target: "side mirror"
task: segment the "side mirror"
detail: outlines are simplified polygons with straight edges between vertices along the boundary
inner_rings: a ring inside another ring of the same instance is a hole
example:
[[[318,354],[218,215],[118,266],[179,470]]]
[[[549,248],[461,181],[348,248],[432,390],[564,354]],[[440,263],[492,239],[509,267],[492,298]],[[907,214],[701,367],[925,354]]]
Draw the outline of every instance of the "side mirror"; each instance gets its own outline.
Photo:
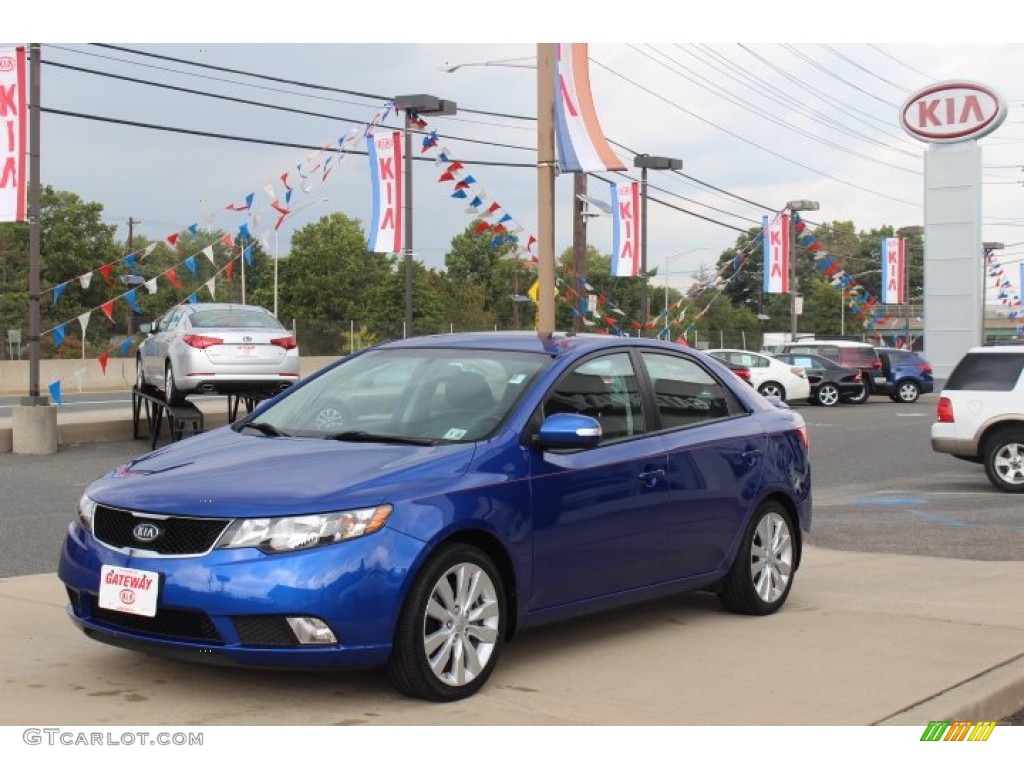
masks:
[[[547,417],[541,425],[537,436],[536,445],[543,449],[557,449],[590,448],[597,446],[600,442],[602,435],[602,430],[599,422],[594,418],[580,414],[560,413]]]
[[[140,332],[147,334],[153,334],[153,323],[142,323],[139,327]]]

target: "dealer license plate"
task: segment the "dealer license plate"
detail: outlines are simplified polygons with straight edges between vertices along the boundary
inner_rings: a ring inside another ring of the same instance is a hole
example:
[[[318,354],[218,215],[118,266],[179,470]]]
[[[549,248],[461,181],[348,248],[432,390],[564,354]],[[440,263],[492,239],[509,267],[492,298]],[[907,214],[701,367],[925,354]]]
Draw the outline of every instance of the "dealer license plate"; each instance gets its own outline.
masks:
[[[110,610],[152,617],[156,615],[160,573],[129,568],[105,565],[101,567],[99,595],[99,606]]]

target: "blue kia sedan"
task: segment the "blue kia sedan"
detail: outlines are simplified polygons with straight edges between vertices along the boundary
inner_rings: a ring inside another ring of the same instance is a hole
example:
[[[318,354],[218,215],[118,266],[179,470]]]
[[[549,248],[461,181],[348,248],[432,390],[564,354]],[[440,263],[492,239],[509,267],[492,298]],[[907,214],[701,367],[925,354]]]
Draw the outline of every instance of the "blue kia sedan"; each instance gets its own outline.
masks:
[[[654,340],[593,335],[540,337],[535,333],[486,333],[413,338],[383,344],[337,361],[228,426],[176,442],[118,467],[86,487],[62,547],[58,572],[69,593],[69,617],[87,636],[117,646],[198,661],[297,669],[384,667],[397,690],[414,697],[448,702],[477,692],[493,672],[504,645],[518,632],[547,622],[686,590],[714,590],[725,608],[742,614],[770,615],[787,601],[811,519],[811,478],[805,422],[795,410],[763,398],[716,360],[692,349]]]

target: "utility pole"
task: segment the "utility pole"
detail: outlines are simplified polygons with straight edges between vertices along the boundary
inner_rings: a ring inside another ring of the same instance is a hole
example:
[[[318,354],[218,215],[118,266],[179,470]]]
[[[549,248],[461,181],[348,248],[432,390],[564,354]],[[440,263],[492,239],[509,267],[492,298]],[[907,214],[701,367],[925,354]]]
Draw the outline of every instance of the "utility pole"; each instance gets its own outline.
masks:
[[[537,81],[538,157],[538,312],[537,332],[540,339],[551,339],[554,333],[555,323],[554,225],[555,131],[554,43],[537,43],[538,76]]]
[[[128,236],[127,245],[129,254],[133,252],[133,240],[134,224],[142,223],[141,221],[135,220],[131,217],[128,218]],[[133,313],[131,309],[129,309],[126,321],[126,334],[129,338],[134,334],[133,327]],[[85,340],[83,337],[83,345],[85,344]]]
[[[583,199],[587,191],[587,173],[577,171],[574,175],[573,217],[573,278],[572,289],[577,295],[574,304],[577,311],[573,313],[572,325],[574,333],[581,333],[584,328],[584,323],[585,299],[581,298],[582,286],[587,270],[587,247],[586,224]]]

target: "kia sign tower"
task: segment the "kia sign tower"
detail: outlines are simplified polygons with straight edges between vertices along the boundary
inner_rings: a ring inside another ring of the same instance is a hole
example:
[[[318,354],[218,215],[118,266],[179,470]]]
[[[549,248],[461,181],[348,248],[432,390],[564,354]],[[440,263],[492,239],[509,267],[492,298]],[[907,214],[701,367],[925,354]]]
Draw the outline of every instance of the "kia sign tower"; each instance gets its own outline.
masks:
[[[997,129],[1006,117],[1006,102],[991,89],[976,83],[964,81],[947,81],[932,85],[917,92],[906,101],[901,110],[901,125],[911,136],[929,144],[925,154],[924,193],[925,255],[924,264],[924,310],[925,350],[937,378],[945,379],[966,350],[982,342],[984,265],[981,225],[982,210],[981,151],[976,140]]]

